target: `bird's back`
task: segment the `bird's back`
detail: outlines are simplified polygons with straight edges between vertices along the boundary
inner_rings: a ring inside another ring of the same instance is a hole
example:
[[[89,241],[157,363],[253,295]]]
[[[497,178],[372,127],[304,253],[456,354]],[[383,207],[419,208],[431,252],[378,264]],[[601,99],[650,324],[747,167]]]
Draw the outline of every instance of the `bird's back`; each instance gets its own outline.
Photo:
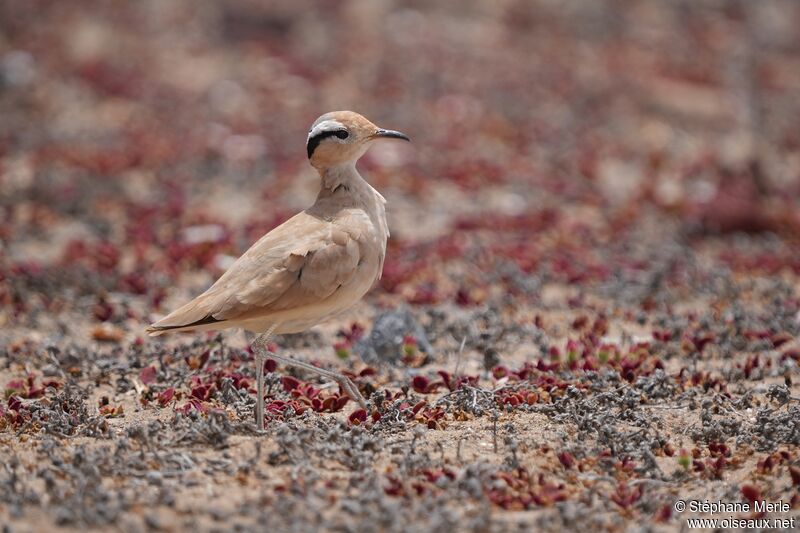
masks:
[[[217,329],[239,327],[259,332],[277,325],[275,333],[286,333],[304,330],[354,304],[366,293],[381,273],[388,235],[383,197],[356,174],[345,185],[333,191],[322,191],[313,206],[291,218],[265,235],[249,249],[204,293],[152,325],[147,331],[153,336],[171,330]]]

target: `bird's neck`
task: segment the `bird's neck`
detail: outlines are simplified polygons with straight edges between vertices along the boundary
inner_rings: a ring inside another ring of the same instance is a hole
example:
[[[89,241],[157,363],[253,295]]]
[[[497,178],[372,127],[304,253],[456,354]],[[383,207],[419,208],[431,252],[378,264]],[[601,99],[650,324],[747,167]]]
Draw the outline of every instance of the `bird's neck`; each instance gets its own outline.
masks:
[[[330,167],[319,170],[321,178],[321,188],[314,206],[306,210],[311,213],[318,209],[328,210],[330,206],[334,206],[338,209],[345,209],[353,207],[358,207],[366,212],[381,235],[381,240],[384,244],[389,235],[385,206],[386,201],[382,195],[360,176],[355,167],[355,162],[337,167]]]
[[[344,200],[345,204],[359,205],[373,207],[375,211],[383,217],[385,200],[383,196],[360,176],[355,167],[355,161],[341,166],[319,169],[321,180],[321,188],[317,198],[317,204],[335,201],[340,203]]]
[[[355,162],[349,162],[342,165],[323,168],[319,170],[321,178],[321,189],[320,194],[323,195],[334,193],[341,185],[346,188],[359,187],[366,183],[357,171],[355,167]]]

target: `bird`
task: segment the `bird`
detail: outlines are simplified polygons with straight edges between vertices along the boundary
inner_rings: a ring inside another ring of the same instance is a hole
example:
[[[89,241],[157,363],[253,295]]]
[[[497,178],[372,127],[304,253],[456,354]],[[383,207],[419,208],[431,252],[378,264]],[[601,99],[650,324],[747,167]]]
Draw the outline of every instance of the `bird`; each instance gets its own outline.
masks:
[[[347,376],[269,351],[268,343],[272,335],[301,332],[335,316],[358,302],[380,278],[383,268],[389,234],[384,197],[358,173],[356,163],[374,141],[381,139],[411,140],[407,135],[398,131],[380,128],[358,113],[351,111],[335,111],[321,115],[313,124],[308,134],[306,144],[308,160],[320,176],[320,189],[313,205],[290,218],[263,236],[232,264],[213,285],[200,295],[147,327],[146,331],[151,337],[170,332],[217,330],[239,328],[257,335],[251,346],[255,357],[257,386],[256,423],[258,430],[264,430],[264,361],[268,358],[321,375],[337,382],[345,393],[366,410],[366,403],[358,389]]]

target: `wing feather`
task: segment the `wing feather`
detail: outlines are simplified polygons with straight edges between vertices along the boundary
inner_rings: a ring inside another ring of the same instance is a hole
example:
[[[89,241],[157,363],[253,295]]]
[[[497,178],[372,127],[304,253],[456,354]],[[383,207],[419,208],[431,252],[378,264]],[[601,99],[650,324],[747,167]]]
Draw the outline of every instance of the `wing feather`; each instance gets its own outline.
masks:
[[[366,217],[348,217],[347,224],[338,224],[301,212],[264,236],[249,249],[204,293],[154,324],[151,332],[183,327],[203,321],[216,323],[235,320],[256,318],[273,312],[311,305],[332,295],[340,286],[349,282],[355,274],[362,257],[360,238],[369,230],[364,226],[370,222]]]

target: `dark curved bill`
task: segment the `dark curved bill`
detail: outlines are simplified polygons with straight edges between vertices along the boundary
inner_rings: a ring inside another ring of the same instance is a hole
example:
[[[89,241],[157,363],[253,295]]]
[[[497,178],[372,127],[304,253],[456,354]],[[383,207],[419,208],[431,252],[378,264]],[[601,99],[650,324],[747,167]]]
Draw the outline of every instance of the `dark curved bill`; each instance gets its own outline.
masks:
[[[389,138],[393,138],[405,140],[410,142],[410,138],[406,135],[401,132],[393,130],[380,129],[372,136],[374,137]]]

